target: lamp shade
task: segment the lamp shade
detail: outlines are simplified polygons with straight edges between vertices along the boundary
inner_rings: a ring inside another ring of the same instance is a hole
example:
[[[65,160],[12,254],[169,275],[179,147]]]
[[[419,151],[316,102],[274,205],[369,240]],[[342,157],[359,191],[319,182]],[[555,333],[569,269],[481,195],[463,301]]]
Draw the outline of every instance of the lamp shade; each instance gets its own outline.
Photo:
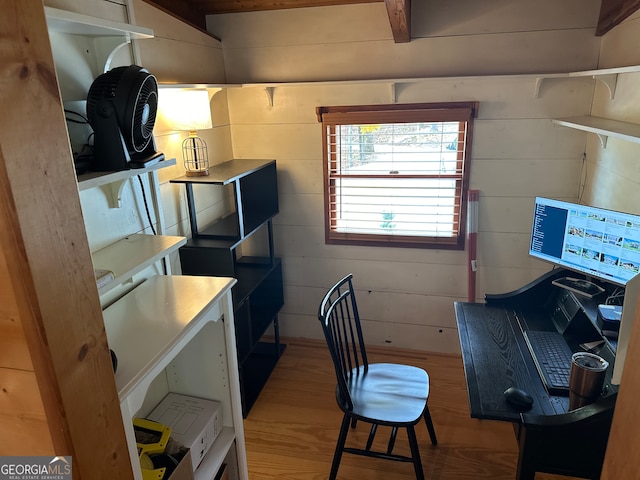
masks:
[[[212,121],[208,90],[192,89],[163,89],[160,98],[160,106],[165,114],[172,129],[179,131],[193,131],[212,128]]]

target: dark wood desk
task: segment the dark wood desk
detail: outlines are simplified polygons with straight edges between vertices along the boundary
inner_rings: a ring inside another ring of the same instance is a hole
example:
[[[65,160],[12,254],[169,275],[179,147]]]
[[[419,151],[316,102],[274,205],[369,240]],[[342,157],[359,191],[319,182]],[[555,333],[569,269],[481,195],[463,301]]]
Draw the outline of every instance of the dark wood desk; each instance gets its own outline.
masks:
[[[533,480],[537,471],[594,479],[599,479],[601,471],[618,388],[610,384],[615,356],[616,343],[602,336],[596,324],[596,308],[603,298],[589,299],[552,285],[553,279],[569,275],[567,271],[558,269],[515,291],[501,295],[486,295],[484,303],[455,303],[455,307],[472,418],[513,422],[519,446],[519,456],[516,476],[517,480]],[[593,404],[569,412],[569,397],[549,395],[540,378],[522,332],[526,330],[560,330],[574,352],[580,350],[579,343],[605,339],[605,346],[597,353],[610,361],[603,395]],[[530,410],[522,411],[508,403],[502,394],[510,386],[518,387],[530,393],[535,400]]]

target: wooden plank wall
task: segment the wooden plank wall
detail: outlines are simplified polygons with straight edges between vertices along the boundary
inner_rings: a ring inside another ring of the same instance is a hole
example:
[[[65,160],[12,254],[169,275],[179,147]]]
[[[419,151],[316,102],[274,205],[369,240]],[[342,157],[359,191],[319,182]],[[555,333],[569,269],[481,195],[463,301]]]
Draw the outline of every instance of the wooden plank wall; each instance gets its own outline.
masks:
[[[11,259],[19,248],[13,236],[12,228],[15,224],[15,214],[9,181],[4,167],[0,173],[1,194],[0,207],[0,340],[0,422],[2,426],[0,438],[0,451],[2,455],[20,452],[24,454],[28,452],[33,455],[50,453],[54,451],[53,445],[26,337],[20,310],[16,301],[26,293],[21,292],[19,297],[14,290],[14,281],[19,280],[18,275],[9,268],[7,256]],[[0,150],[0,166],[6,163]],[[19,281],[16,286],[20,289],[21,285]]]
[[[384,3],[311,8],[208,16],[208,29],[222,39],[228,83],[305,81],[521,73],[557,72],[596,68],[599,39],[594,34],[601,0],[570,0],[559,3],[552,0],[529,2],[525,0],[486,0],[481,5],[472,0],[453,2],[412,2],[412,41],[407,44],[395,44]]]
[[[319,87],[277,87],[274,93],[274,108],[269,107],[263,92],[258,89],[230,90],[234,148],[240,158],[252,158],[261,155],[277,159],[279,171],[280,213],[275,219],[276,253],[283,257],[286,297],[281,322],[283,336],[318,338],[321,333],[315,317],[319,300],[330,285],[346,273],[353,272],[359,297],[360,313],[366,324],[368,342],[443,353],[459,352],[459,344],[452,302],[466,299],[466,252],[391,248],[329,246],[324,244],[321,129],[314,115],[315,106],[345,103],[364,104],[389,102],[389,87],[384,85]],[[538,195],[575,200],[577,196],[581,159],[585,141],[583,134],[553,126],[550,117],[587,114],[593,80],[585,79],[554,81],[545,87],[539,99],[534,97],[535,78],[503,79],[433,80],[395,87],[399,102],[430,102],[446,98],[454,101],[479,100],[480,108],[474,131],[474,157],[471,164],[471,188],[480,190],[477,292],[480,298],[484,292],[503,292],[526,283],[550,267],[534,261],[527,256],[534,196]]]
[[[637,166],[640,155],[640,145],[610,137],[604,149],[595,135],[590,135],[586,152],[587,162],[584,195],[584,201],[598,206],[640,214],[640,171]],[[639,467],[635,453],[640,447],[640,431],[637,426],[638,393],[640,389],[640,376],[637,366],[640,361],[640,308],[636,306],[636,315],[612,427],[602,478],[606,480],[638,478]],[[618,74],[616,92],[612,99],[608,89],[602,84],[597,84],[591,114],[640,125],[640,73]],[[602,67],[610,67],[640,64],[640,53],[636,47],[640,37],[640,13],[635,13],[603,36],[600,63]]]
[[[466,252],[387,248],[328,246],[323,243],[322,132],[313,112],[318,105],[334,105],[479,100],[480,109],[474,133],[471,187],[480,190],[478,299],[486,292],[505,292],[524,284],[551,266],[530,260],[527,255],[533,199],[537,195],[577,200],[586,134],[552,126],[551,117],[583,115],[589,111],[594,81],[590,79],[545,80],[539,98],[534,98],[535,78],[450,78],[459,75],[561,71],[596,68],[600,40],[594,37],[599,5],[598,1],[536,2],[494,0],[479,7],[476,2],[456,2],[456,8],[445,2],[413,2],[413,40],[405,45],[394,44],[383,4],[371,4],[209,17],[209,29],[222,38],[229,82],[302,81],[447,76],[418,83],[275,87],[271,107],[262,88],[228,89],[233,148],[237,158],[273,157],[278,160],[281,213],[275,218],[276,249],[284,264],[285,304],[281,321],[283,335],[316,338],[321,334],[314,315],[323,292],[342,275],[353,271],[369,342],[448,353],[460,351],[452,303],[467,298]]]
[[[332,79],[563,70],[570,68],[595,68],[599,42],[593,37],[598,1],[543,2],[534,9],[525,1],[492,0],[491,16],[471,2],[453,16],[448,5],[413,8],[414,39],[407,45],[394,44],[383,3],[209,17],[210,28],[223,39],[222,43],[184,25],[140,0],[133,0],[136,23],[154,29],[157,38],[138,42],[141,64],[157,65],[160,79],[194,82]],[[320,131],[313,112],[318,104],[391,103],[391,85],[316,88],[276,88],[274,107],[270,107],[263,89],[228,89],[212,97],[214,128],[200,133],[208,143],[212,164],[234,157],[278,159],[282,213],[276,218],[277,253],[284,258],[286,301],[282,330],[289,336],[316,337],[320,334],[313,320],[320,293],[348,269],[360,277],[361,300],[374,342],[449,352],[459,350],[451,302],[466,298],[466,257],[465,253],[386,249],[327,247],[322,242],[321,206]],[[478,296],[487,291],[504,291],[529,280],[548,266],[532,263],[524,251],[527,241],[532,197],[539,194],[575,199],[585,135],[574,135],[550,126],[550,117],[585,114],[592,85],[589,80],[544,83],[541,100],[534,99],[534,79],[505,83],[494,78],[477,84],[462,80],[396,86],[397,101],[481,100],[481,114],[475,136],[474,154],[483,161],[484,168],[472,167],[472,187],[481,189],[481,269],[478,273]],[[83,192],[82,200],[91,248],[103,246],[120,237],[144,229],[145,217],[137,185],[125,187],[125,212],[109,209],[101,192]],[[160,173],[167,234],[189,235],[184,189],[165,182],[181,173],[180,164]],[[195,192],[203,224],[228,211],[226,197],[206,187]],[[158,149],[181,160],[181,135],[157,125]],[[483,54],[475,52],[482,44]]]
[[[640,145],[611,137],[603,149],[597,136],[589,135],[586,153],[587,161],[583,199],[585,203],[601,207],[633,213],[640,214],[640,172],[638,168],[638,159],[640,155]],[[627,73],[618,75],[615,93],[612,99],[609,89],[600,81],[596,85],[591,115],[632,123],[640,124],[640,95],[638,87],[640,83],[640,73]],[[640,54],[635,46],[640,39],[640,11],[602,37],[601,66],[606,68],[610,67],[640,64]]]

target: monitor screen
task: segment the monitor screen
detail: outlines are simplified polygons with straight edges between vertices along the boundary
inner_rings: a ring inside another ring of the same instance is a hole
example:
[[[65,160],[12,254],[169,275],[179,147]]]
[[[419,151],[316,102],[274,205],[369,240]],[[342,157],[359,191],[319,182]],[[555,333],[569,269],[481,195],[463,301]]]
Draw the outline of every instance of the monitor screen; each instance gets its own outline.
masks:
[[[538,197],[535,202],[529,255],[613,284],[623,286],[640,271],[640,216]]]

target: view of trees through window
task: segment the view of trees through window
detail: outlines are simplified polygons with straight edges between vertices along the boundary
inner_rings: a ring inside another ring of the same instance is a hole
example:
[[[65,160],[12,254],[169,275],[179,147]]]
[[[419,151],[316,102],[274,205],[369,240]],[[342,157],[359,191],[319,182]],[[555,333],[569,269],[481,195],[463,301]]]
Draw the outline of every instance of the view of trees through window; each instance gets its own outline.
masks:
[[[477,102],[443,102],[407,104],[335,106],[316,106],[316,114],[323,127],[323,142],[325,241],[329,244],[459,249],[463,249],[465,236],[467,176],[473,125],[479,106]]]
[[[458,154],[458,139],[460,131],[460,121],[352,125],[338,125],[336,133],[337,144],[335,149],[338,154],[336,167],[335,230],[340,231],[393,235],[451,236],[455,212],[456,186],[456,173],[459,169]]]

